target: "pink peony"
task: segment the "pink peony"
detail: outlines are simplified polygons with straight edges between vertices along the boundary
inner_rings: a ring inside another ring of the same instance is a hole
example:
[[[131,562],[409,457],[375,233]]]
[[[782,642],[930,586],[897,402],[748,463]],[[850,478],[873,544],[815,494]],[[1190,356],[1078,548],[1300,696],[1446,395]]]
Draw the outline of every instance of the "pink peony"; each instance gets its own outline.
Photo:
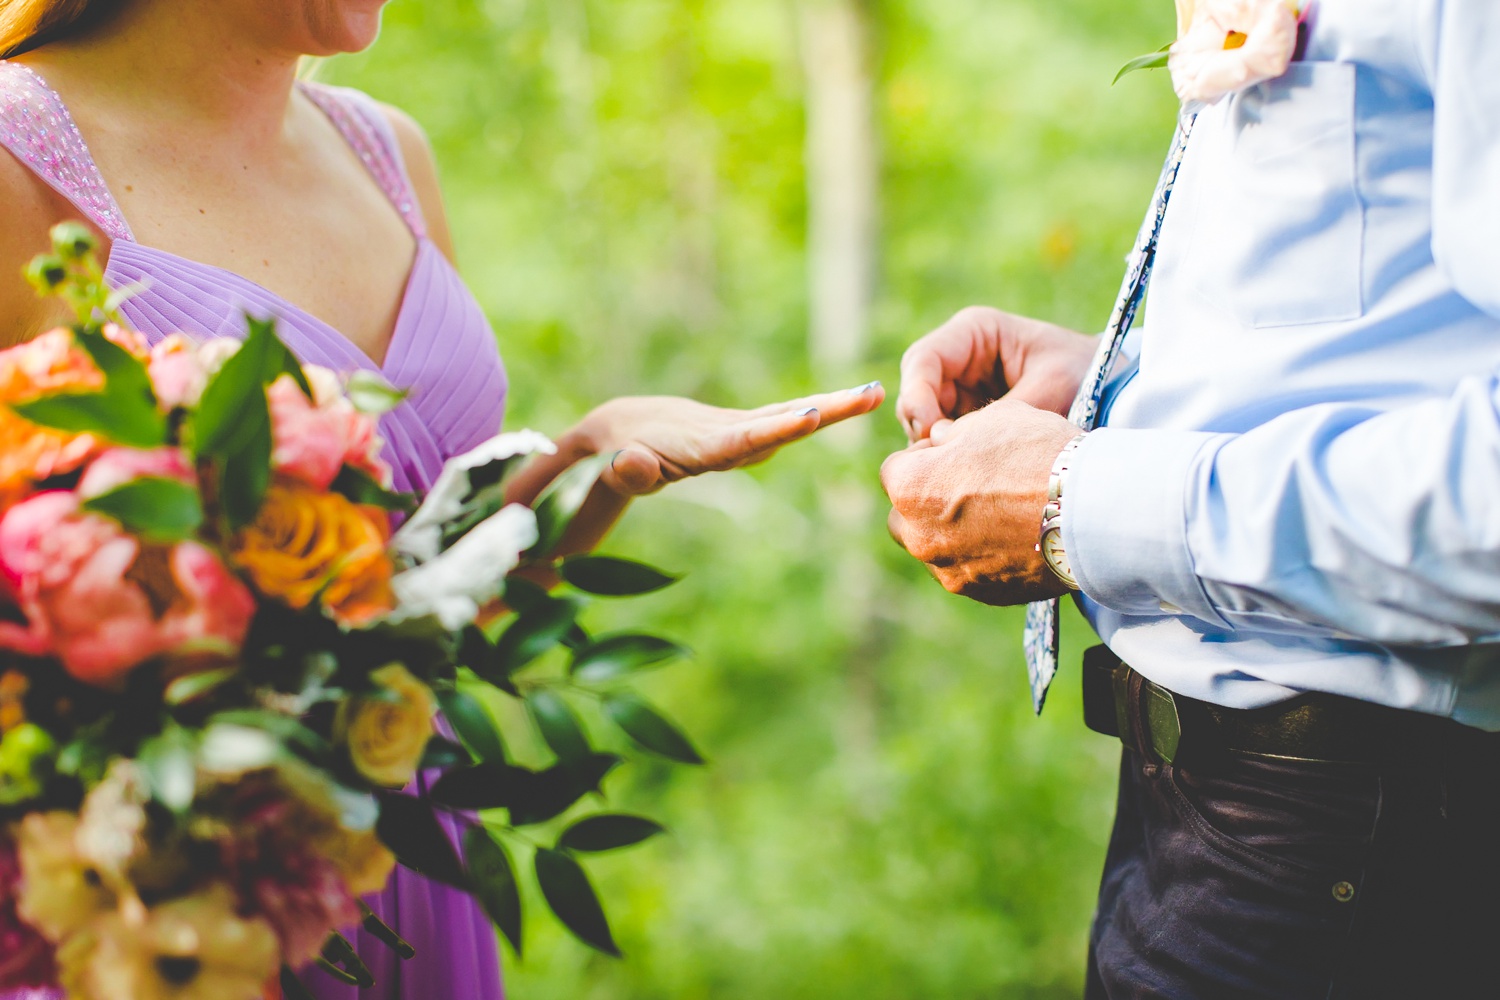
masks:
[[[164,448],[147,451],[128,448],[113,448],[103,453],[88,466],[78,485],[78,495],[84,499],[100,496],[138,478],[149,477],[171,479],[190,485],[197,485],[194,471],[185,453],[176,448]]]
[[[390,484],[391,471],[379,455],[383,446],[374,417],[358,411],[343,393],[336,374],[324,368],[310,365],[303,366],[314,395],[310,401],[288,374],[279,378],[267,389],[274,436],[273,465],[278,472],[325,491],[345,464],[365,472],[384,486]]]
[[[15,848],[8,839],[0,835],[0,991],[25,988],[45,988],[55,985],[54,948],[36,930],[20,920],[16,905],[20,868]]]
[[[71,674],[89,683],[110,684],[145,660],[161,655],[209,652],[232,656],[242,644],[255,608],[250,592],[209,549],[193,541],[169,547],[145,546],[109,518],[80,512],[76,494],[53,490],[11,508],[0,522],[0,571],[28,624],[0,623],[0,647],[32,655],[55,655]]]

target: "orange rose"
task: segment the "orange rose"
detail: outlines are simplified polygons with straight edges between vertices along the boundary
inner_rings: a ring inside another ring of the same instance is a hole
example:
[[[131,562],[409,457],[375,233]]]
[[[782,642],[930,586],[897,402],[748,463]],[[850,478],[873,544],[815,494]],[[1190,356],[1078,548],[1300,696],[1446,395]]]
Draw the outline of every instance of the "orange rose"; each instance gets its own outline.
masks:
[[[296,485],[276,484],[270,488],[256,521],[235,538],[232,555],[262,593],[299,610],[317,599],[341,621],[359,626],[391,610],[395,603],[389,586],[393,567],[386,551],[389,529],[385,512],[357,505],[338,493],[321,493]]]
[[[9,404],[29,401],[51,393],[99,390],[103,385],[103,377],[86,352],[76,346],[70,331],[58,328],[19,346],[0,352],[0,503],[9,504],[25,494],[29,486],[48,477],[77,469],[98,448],[99,442],[92,435],[67,433],[44,428],[26,420],[10,409]]]

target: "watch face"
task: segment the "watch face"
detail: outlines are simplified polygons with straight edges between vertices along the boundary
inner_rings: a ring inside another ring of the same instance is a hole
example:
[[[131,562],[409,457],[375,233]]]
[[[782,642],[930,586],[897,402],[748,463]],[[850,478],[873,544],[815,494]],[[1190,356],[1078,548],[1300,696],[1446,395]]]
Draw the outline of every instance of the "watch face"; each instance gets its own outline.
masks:
[[[1041,541],[1043,558],[1051,569],[1066,583],[1070,586],[1076,586],[1067,557],[1062,545],[1061,532],[1054,529],[1046,532],[1043,536]]]

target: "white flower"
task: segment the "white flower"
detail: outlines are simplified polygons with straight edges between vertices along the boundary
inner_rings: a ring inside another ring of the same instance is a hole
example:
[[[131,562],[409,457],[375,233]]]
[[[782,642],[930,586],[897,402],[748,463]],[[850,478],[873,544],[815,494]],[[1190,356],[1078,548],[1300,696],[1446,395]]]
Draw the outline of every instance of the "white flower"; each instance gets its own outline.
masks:
[[[1185,104],[1214,104],[1226,95],[1285,74],[1296,51],[1300,14],[1296,5],[1284,0],[1177,0],[1181,36],[1171,48],[1168,63],[1176,93]]]
[[[107,885],[119,890],[126,889],[128,868],[146,853],[147,806],[151,800],[151,793],[139,768],[133,761],[121,759],[112,763],[104,779],[85,798],[74,837],[74,842],[79,855],[94,866]],[[192,798],[190,786],[186,797]]]
[[[78,816],[67,812],[29,813],[18,826],[16,842],[22,879],[17,898],[19,916],[55,944],[77,932],[115,904],[115,896],[104,884],[97,870],[76,848]]]
[[[556,454],[556,447],[545,435],[529,430],[495,436],[469,452],[448,461],[424,501],[392,539],[393,550],[419,563],[435,558],[442,551],[442,528],[461,513],[463,503],[471,492],[470,472],[496,462],[534,453]]]
[[[498,597],[503,580],[519,563],[522,554],[537,544],[540,536],[535,513],[523,505],[511,504],[479,524],[449,548],[415,567],[396,574],[390,582],[399,606],[392,618],[399,620],[436,615],[445,628],[456,630],[474,621],[483,603]]]

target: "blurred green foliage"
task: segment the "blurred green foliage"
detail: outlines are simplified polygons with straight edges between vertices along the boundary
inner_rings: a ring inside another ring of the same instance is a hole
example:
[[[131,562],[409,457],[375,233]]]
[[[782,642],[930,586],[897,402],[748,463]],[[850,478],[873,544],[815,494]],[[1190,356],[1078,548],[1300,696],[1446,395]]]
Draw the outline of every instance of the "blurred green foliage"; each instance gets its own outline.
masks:
[[[1044,718],[1032,719],[1019,648],[1021,615],[949,597],[885,538],[878,462],[903,441],[888,406],[862,429],[840,429],[755,471],[691,482],[638,505],[607,549],[690,573],[683,585],[629,606],[632,619],[688,643],[698,656],[646,684],[712,759],[706,771],[634,765],[610,780],[611,804],[664,819],[673,836],[589,862],[628,960],[599,958],[541,919],[530,919],[526,961],[507,960],[510,993],[521,1000],[855,1000],[1077,996],[1089,917],[1112,812],[1116,747],[1081,726],[1076,658],[1092,637],[1076,615],[1065,624],[1065,668]],[[324,67],[323,74],[403,107],[427,128],[438,156],[464,272],[493,321],[514,379],[509,424],[559,432],[598,401],[617,394],[674,393],[743,406],[818,390],[807,358],[803,85],[795,3],[755,0],[395,0],[376,48]],[[1174,10],[1166,0],[875,0],[869,5],[882,158],[880,278],[868,361],[840,377],[849,386],[880,377],[894,390],[901,350],[961,306],[983,301],[1091,330],[1103,324],[1169,136],[1175,102],[1161,76],[1141,73],[1109,87],[1122,62],[1171,38]]]

